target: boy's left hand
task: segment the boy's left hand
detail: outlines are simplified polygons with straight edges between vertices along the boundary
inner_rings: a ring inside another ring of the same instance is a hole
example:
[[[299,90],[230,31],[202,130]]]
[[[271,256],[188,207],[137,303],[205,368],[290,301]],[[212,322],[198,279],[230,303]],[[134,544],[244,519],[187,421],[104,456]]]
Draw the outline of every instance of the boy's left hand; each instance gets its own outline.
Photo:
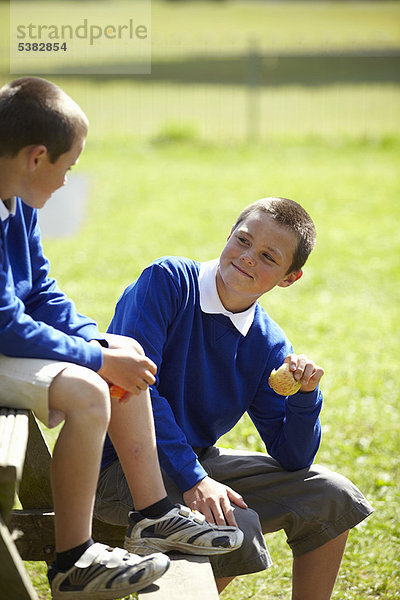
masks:
[[[288,363],[290,371],[292,372],[295,379],[301,382],[300,392],[311,392],[315,390],[324,374],[324,369],[316,365],[312,360],[308,359],[306,355],[302,354],[298,355],[294,354],[290,354],[285,358],[285,363]]]

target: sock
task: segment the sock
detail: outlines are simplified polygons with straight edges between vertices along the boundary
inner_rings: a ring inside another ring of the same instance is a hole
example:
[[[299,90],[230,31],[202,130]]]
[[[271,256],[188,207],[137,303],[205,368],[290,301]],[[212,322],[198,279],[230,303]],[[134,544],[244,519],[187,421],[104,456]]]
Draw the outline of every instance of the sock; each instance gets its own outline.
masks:
[[[175,506],[170,500],[167,495],[166,497],[159,501],[137,512],[143,517],[146,518],[157,518],[161,517],[171,510]]]
[[[74,564],[90,546],[94,544],[92,537],[88,541],[78,546],[63,552],[56,553],[55,568],[60,571],[66,571],[71,568]]]

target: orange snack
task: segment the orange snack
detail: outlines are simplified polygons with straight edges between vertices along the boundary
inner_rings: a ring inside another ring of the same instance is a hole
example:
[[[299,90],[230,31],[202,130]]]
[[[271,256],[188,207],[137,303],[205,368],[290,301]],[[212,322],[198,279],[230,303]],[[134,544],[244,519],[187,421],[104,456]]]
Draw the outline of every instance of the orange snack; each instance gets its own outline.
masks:
[[[126,390],[125,390],[119,386],[113,384],[111,385],[110,386],[110,392],[111,398],[118,399],[119,403],[123,403],[128,399],[124,397],[128,394],[127,393]]]

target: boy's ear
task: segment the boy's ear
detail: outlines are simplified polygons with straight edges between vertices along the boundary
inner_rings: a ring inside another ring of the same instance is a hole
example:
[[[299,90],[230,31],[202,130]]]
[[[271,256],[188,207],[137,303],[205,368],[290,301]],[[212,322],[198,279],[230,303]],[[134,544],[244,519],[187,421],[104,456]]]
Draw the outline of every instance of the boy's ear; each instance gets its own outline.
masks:
[[[299,279],[301,278],[303,274],[303,270],[301,269],[298,271],[294,271],[285,276],[285,278],[277,285],[280,287],[288,287],[294,283]]]
[[[40,165],[41,161],[45,159],[48,153],[46,146],[41,144],[42,145],[32,145],[26,149],[26,157],[28,170],[32,171],[36,169]]]

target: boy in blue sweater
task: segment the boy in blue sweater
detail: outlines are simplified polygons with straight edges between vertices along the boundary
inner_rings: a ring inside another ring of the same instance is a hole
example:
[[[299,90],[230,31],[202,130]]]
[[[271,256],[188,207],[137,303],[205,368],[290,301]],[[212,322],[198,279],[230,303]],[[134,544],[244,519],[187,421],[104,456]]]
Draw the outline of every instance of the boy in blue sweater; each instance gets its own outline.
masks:
[[[159,466],[148,386],[155,382],[156,367],[136,341],[119,335],[101,334],[93,321],[77,312],[73,303],[63,294],[49,275],[49,264],[43,254],[37,222],[37,210],[43,206],[55,190],[66,183],[66,173],[77,162],[84,145],[88,127],[87,119],[81,109],[57,86],[43,79],[27,77],[12,82],[0,89],[0,405],[18,408],[31,408],[46,425],[52,426],[66,420],[55,445],[51,470],[52,487],[55,513],[56,562],[48,569],[53,598],[104,599],[119,598],[146,587],[165,572],[169,564],[168,556],[158,553],[144,558],[94,542],[91,537],[92,514],[104,440],[107,429],[120,457],[135,503],[129,529],[131,541],[147,527],[152,527],[152,536],[157,539],[159,527],[164,530],[158,546],[203,554],[226,552],[239,547],[243,536],[237,528],[210,526],[202,516],[185,507],[175,507],[167,497]],[[123,387],[127,392],[123,402],[111,401],[108,382]],[[167,525],[174,522],[174,529],[171,535]]]
[[[150,387],[160,461],[168,493],[177,500],[182,498],[190,507],[199,509],[212,523],[238,525],[245,535],[242,547],[228,556],[210,558],[220,592],[234,576],[265,569],[271,562],[262,534],[284,529],[293,553],[293,598],[297,600],[325,600],[331,597],[349,530],[369,515],[372,509],[359,490],[347,479],[322,467],[312,464],[320,443],[320,412],[323,398],[318,385],[324,370],[303,354],[296,355],[283,332],[256,300],[276,286],[287,288],[301,278],[303,266],[315,243],[315,228],[307,212],[295,202],[281,198],[266,198],[247,207],[238,218],[219,259],[204,263],[183,258],[167,257],[155,261],[121,295],[109,331],[136,338],[157,366],[156,383]],[[96,514],[108,522],[124,522],[131,501],[112,442],[107,438],[96,502]],[[226,450],[215,446],[218,439],[235,425],[245,412],[249,413],[269,453]],[[270,373],[284,362],[288,364],[295,379],[301,383],[300,391],[286,398],[269,387]]]

